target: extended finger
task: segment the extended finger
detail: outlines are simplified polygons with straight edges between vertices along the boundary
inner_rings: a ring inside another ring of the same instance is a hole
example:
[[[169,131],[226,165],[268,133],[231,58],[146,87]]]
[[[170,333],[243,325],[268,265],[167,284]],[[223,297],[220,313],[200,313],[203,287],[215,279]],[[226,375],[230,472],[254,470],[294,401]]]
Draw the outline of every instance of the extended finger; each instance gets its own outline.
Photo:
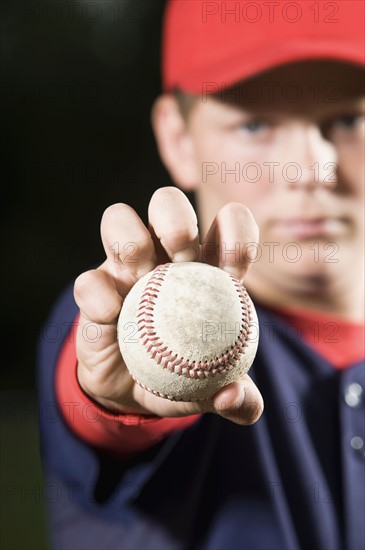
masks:
[[[197,259],[199,251],[199,237],[198,232],[197,217],[192,206],[186,196],[179,189],[172,187],[165,187],[157,190],[152,197],[150,202],[148,211],[150,224],[154,234],[169,258],[174,262],[187,261],[193,261]]]
[[[132,381],[122,360],[117,339],[117,322],[122,302],[122,298],[116,288],[114,279],[107,273],[101,270],[92,270],[82,274],[76,279],[74,289],[75,299],[80,309],[80,315],[76,343],[79,367],[78,372],[79,381],[88,393],[97,397],[107,395],[115,398],[123,391],[132,385]]]
[[[122,298],[118,292],[113,278],[107,273],[101,270],[94,269],[83,273],[76,279],[74,286],[74,294],[75,300],[80,309],[82,315],[90,321],[101,324],[115,324],[122,305]]]
[[[222,207],[219,211],[211,226],[203,243],[201,252],[203,261],[222,268],[235,276],[241,280],[256,257],[258,248],[259,238],[259,229],[249,209],[241,203],[229,203]]]
[[[125,284],[130,287],[142,276],[156,267],[156,254],[151,234],[133,208],[123,203],[111,205],[104,213],[101,222],[101,235],[104,247],[107,257],[107,261],[104,266],[113,276],[123,289]]]

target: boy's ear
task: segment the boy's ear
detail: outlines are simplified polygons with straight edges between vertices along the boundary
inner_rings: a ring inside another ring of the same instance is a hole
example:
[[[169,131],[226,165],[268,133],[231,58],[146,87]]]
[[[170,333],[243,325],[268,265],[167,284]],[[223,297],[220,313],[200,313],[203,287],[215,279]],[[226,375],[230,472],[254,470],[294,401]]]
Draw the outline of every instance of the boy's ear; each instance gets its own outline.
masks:
[[[160,156],[175,183],[183,189],[187,191],[191,191],[195,189],[199,179],[192,140],[188,132],[186,122],[181,113],[176,100],[172,95],[165,94],[160,96],[156,99],[152,109],[151,117],[152,125],[155,135]]]

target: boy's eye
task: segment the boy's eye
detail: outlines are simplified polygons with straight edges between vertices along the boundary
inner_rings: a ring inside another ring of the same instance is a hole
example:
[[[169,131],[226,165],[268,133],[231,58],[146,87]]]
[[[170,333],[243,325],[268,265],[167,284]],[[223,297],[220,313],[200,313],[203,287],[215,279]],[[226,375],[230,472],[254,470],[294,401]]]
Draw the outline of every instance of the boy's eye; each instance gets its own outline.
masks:
[[[249,133],[257,133],[267,128],[267,124],[261,121],[257,120],[253,120],[239,125],[239,129]]]
[[[354,128],[364,115],[360,114],[347,114],[340,116],[333,120],[331,125],[335,128],[343,129],[347,129],[349,130]]]
[[[340,142],[344,140],[348,141],[350,139],[363,139],[364,135],[363,125],[364,121],[364,113],[350,113],[348,114],[344,114],[331,119],[328,123],[324,125],[323,130],[324,135],[333,142]]]

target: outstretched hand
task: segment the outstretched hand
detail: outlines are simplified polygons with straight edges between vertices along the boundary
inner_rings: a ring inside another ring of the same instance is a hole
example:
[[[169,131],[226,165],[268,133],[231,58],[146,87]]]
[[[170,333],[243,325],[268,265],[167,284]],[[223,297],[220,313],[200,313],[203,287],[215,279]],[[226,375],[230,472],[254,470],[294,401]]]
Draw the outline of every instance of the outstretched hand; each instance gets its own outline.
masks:
[[[247,243],[258,242],[258,228],[249,210],[241,203],[229,203],[219,211],[204,240],[200,244],[196,214],[186,196],[178,188],[166,187],[157,190],[152,197],[149,206],[149,227],[147,228],[134,210],[126,204],[114,204],[105,211],[101,223],[101,236],[107,259],[99,268],[85,272],[76,279],[74,291],[75,298],[81,312],[76,341],[78,364],[77,372],[80,385],[87,394],[107,409],[121,413],[152,414],[164,417],[177,417],[209,412],[219,414],[238,424],[251,424],[259,418],[263,409],[263,401],[258,389],[247,374],[240,380],[223,387],[211,400],[196,402],[175,402],[157,396],[139,386],[131,377],[121,355],[117,339],[117,321],[124,298],[137,280],[160,264],[165,262],[198,261],[217,266],[228,271],[242,280],[250,265],[250,257],[244,256],[237,261],[234,255],[222,253],[222,246],[227,250],[233,250],[236,242]],[[100,326],[98,341],[92,342],[83,337],[83,329],[90,322]]]

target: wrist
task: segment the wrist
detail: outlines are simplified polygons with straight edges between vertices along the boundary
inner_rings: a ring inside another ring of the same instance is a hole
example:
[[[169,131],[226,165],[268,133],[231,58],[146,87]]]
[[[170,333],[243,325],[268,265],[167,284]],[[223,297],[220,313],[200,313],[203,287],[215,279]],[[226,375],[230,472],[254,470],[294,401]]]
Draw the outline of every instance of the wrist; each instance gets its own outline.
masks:
[[[153,414],[133,400],[129,401],[119,402],[99,395],[92,391],[85,382],[82,374],[82,370],[78,361],[76,368],[76,378],[80,389],[86,397],[95,404],[95,406],[110,414],[118,415],[134,415],[155,418],[159,418],[158,416]]]

